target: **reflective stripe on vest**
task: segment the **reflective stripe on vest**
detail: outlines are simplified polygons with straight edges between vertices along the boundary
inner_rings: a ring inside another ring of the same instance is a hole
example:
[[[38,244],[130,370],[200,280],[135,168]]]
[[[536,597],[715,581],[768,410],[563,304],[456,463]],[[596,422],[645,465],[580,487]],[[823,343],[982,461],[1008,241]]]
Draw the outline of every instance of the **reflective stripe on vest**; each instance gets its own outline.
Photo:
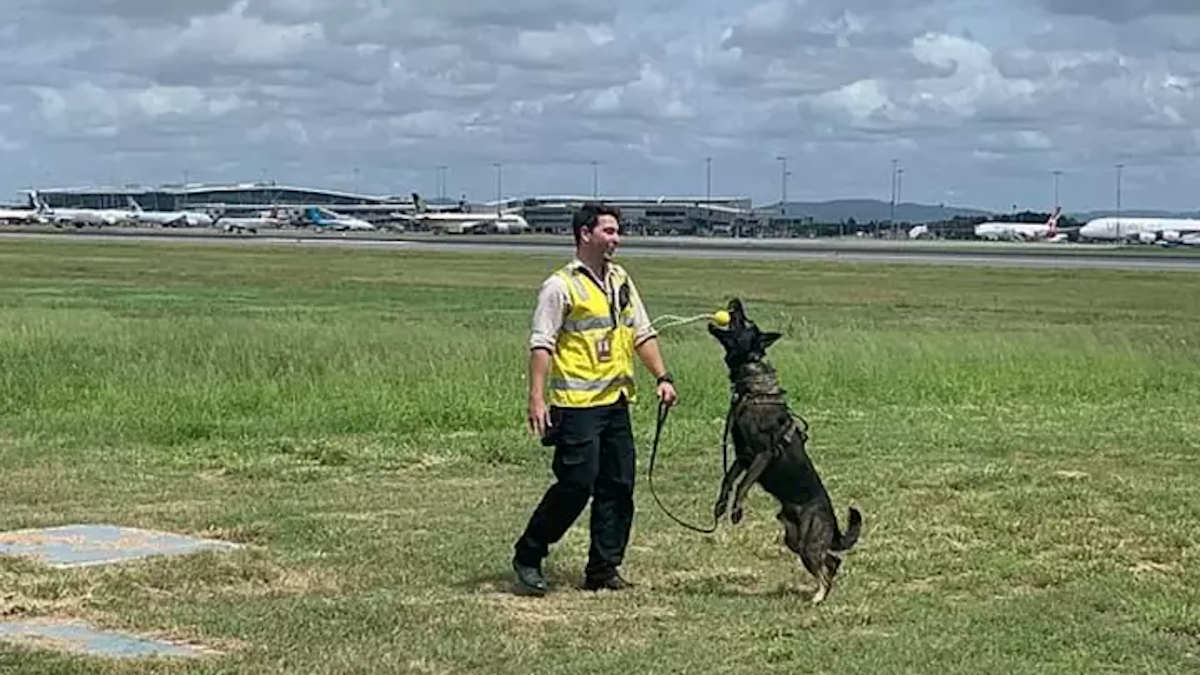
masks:
[[[564,320],[562,330],[570,332],[582,332],[591,330],[612,328],[613,324],[611,316],[584,319],[582,320]],[[621,324],[627,327],[632,328],[634,324],[634,320],[632,316],[621,317]]]
[[[547,386],[551,389],[570,391],[599,391],[612,386],[631,385],[634,383],[634,379],[624,376],[620,376],[606,380],[578,380],[566,378],[555,378],[550,380]]]

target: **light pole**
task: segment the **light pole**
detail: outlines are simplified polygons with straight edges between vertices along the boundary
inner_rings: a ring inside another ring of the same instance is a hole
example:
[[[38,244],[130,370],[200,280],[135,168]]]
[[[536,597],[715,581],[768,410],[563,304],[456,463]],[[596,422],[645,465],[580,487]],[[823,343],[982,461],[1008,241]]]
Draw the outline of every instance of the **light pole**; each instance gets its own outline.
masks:
[[[1059,186],[1060,178],[1063,172],[1060,170],[1053,170],[1054,179],[1054,207],[1057,211],[1060,205],[1059,192]]]
[[[594,200],[598,197],[598,163],[595,159],[591,161],[592,173],[592,196]]]
[[[1117,216],[1116,231],[1117,237],[1119,240],[1121,236],[1122,194],[1122,175],[1124,164],[1119,163],[1115,165],[1116,171],[1116,206]]]
[[[436,167],[438,173],[437,188],[438,198],[440,202],[445,202],[447,187],[446,180],[446,172],[448,168],[446,165],[440,165]]]
[[[707,232],[711,234],[712,230],[712,211],[711,207],[712,191],[711,172],[712,156],[705,157],[706,173],[706,187],[705,222]]]
[[[710,156],[705,158],[706,170],[706,202],[711,203],[712,194],[711,187],[712,183],[711,179],[712,157]]]
[[[894,227],[895,217],[895,211],[897,195],[897,171],[898,159],[891,159],[890,190],[890,198],[889,225]]]
[[[787,201],[787,185],[789,173],[787,167],[787,155],[780,155],[775,158],[781,162],[781,187],[780,210],[782,216],[785,212],[785,205]]]
[[[502,186],[502,163],[498,162],[494,162],[493,165],[496,170],[496,206],[497,214],[501,214]]]

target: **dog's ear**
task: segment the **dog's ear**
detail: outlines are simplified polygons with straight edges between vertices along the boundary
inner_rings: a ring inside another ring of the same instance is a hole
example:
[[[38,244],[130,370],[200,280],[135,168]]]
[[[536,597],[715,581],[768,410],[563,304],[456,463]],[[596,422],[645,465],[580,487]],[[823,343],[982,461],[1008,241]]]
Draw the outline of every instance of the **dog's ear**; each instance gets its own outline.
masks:
[[[761,346],[764,351],[782,337],[781,333],[777,332],[765,332],[760,335],[760,342]]]

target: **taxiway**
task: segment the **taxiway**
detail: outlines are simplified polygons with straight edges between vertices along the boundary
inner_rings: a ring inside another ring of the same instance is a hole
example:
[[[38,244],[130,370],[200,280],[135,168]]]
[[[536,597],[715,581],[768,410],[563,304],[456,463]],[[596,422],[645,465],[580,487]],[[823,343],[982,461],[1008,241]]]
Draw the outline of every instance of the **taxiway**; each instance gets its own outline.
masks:
[[[1200,254],[1143,248],[1096,245],[991,244],[978,242],[923,242],[864,240],[725,240],[675,237],[669,238],[625,238],[617,255],[624,257],[647,256],[743,260],[802,260],[853,263],[903,264],[1170,271],[1200,271]],[[86,231],[0,231],[0,238],[170,243],[261,246],[325,246],[383,248],[401,250],[570,255],[573,249],[570,237],[545,237],[522,235],[453,238],[425,235],[401,235],[397,236],[279,231],[250,236],[180,230],[110,230]]]

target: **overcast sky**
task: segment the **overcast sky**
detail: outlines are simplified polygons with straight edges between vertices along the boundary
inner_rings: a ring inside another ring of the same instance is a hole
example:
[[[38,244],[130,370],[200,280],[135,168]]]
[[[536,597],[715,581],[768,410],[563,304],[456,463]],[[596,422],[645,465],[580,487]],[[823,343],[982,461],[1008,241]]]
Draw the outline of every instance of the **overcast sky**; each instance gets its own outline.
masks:
[[[19,201],[22,188],[44,185],[260,180],[382,193],[438,195],[438,165],[446,165],[446,193],[475,200],[494,199],[499,161],[504,194],[591,193],[595,160],[602,195],[704,195],[709,155],[714,195],[749,195],[757,204],[779,200],[782,154],[788,155],[788,198],[890,197],[892,158],[903,167],[902,199],[996,209],[1050,207],[1054,197],[1054,170],[1061,170],[1060,197],[1068,211],[1114,206],[1117,162],[1122,162],[1124,207],[1200,208],[1200,1],[1191,0],[690,0],[46,0],[5,0],[0,23],[0,201]]]

